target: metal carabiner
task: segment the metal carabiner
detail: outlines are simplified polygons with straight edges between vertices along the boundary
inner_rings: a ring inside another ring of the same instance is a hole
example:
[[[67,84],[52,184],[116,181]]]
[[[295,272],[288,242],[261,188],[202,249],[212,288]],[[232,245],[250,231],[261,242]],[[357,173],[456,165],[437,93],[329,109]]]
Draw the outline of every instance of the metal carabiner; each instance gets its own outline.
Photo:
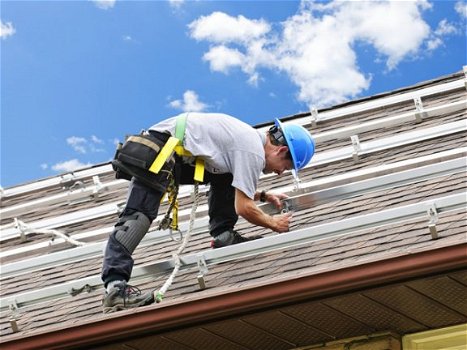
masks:
[[[176,230],[179,232],[180,236],[180,238],[175,238],[174,234],[173,233],[173,229],[171,228],[169,228],[169,231],[170,237],[173,241],[178,242],[182,240],[183,238],[183,232],[179,229]]]

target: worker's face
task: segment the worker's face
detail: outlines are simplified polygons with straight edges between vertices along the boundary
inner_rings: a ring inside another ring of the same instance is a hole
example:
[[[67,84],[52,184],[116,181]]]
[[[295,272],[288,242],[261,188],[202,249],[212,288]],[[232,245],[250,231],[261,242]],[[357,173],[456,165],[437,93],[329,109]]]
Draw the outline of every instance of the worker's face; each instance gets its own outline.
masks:
[[[266,165],[263,171],[264,174],[273,173],[277,173],[275,174],[281,175],[284,171],[293,169],[292,161],[288,155],[288,146],[277,146],[265,155],[266,159]]]

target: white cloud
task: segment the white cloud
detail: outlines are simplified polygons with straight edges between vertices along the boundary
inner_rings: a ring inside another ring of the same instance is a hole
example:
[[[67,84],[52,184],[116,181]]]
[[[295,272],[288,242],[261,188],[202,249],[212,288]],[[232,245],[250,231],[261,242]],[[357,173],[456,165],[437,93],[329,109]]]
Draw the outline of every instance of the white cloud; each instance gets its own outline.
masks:
[[[0,19],[0,36],[2,39],[6,39],[8,36],[12,36],[16,31],[11,22],[3,23]]]
[[[427,41],[426,46],[428,51],[432,51],[436,49],[444,44],[443,37],[449,35],[458,34],[459,30],[452,24],[447,21],[447,19],[442,19],[439,23],[436,29],[430,34],[430,38]]]
[[[200,112],[205,110],[209,106],[199,100],[199,96],[195,92],[191,90],[187,90],[183,95],[183,100],[176,100],[169,102],[169,106],[176,109],[179,109],[185,112]]]
[[[208,40],[217,43],[242,42],[247,42],[261,37],[270,31],[270,25],[264,20],[252,20],[248,19],[243,16],[233,17],[221,12],[215,12],[208,16],[203,16],[189,24],[189,28],[191,31],[191,36],[197,40]]]
[[[87,163],[85,164],[76,159],[73,159],[59,163],[56,164],[51,167],[53,171],[62,172],[68,172],[76,170],[81,168],[88,167],[92,165],[91,163]]]
[[[106,151],[101,147],[98,147],[98,145],[102,146],[106,143],[103,140],[92,134],[89,140],[83,137],[71,136],[66,139],[67,144],[71,146],[76,152],[83,154],[92,153],[102,152]]]
[[[467,2],[463,0],[459,0],[461,1],[457,1],[455,5],[455,9],[461,17],[466,18],[467,18]]]
[[[439,37],[433,37],[433,38],[428,40],[426,46],[427,44],[427,49],[430,51],[432,51],[438,48],[438,47],[442,46],[443,42]]]
[[[246,59],[245,55],[236,49],[232,49],[222,45],[210,48],[208,52],[203,55],[203,60],[208,61],[210,65],[211,70],[226,73],[228,73],[229,69],[233,67],[241,67]]]
[[[313,105],[324,106],[342,102],[358,95],[368,88],[371,82],[371,74],[362,72],[358,64],[357,43],[364,43],[374,47],[378,56],[374,59],[383,61],[388,69],[395,69],[402,60],[419,55],[423,48],[439,46],[428,25],[422,18],[422,12],[432,6],[425,0],[404,2],[398,1],[335,1],[325,4],[314,2],[302,1],[298,12],[284,21],[277,27],[263,20],[248,19],[242,16],[233,17],[221,12],[215,12],[208,16],[203,16],[189,24],[190,34],[193,39],[209,41],[212,45],[202,58],[209,63],[211,70],[228,74],[232,68],[238,68],[247,74],[249,84],[256,85],[262,80],[258,72],[259,67],[284,72],[299,89],[297,98],[311,107]],[[452,30],[448,22],[440,23],[439,30],[443,35]]]
[[[44,163],[40,164],[41,169],[43,170],[47,170],[48,168],[48,164]]]
[[[97,144],[102,144],[105,142],[97,137],[98,136],[93,135],[91,137],[91,141]]]
[[[169,3],[171,7],[178,9],[183,5],[185,1],[183,0],[169,0]]]
[[[434,34],[440,36],[444,35],[453,34],[457,33],[458,30],[457,29],[454,25],[448,22],[447,19],[444,19],[440,21],[437,28],[434,32]]]
[[[92,0],[97,7],[101,9],[106,10],[113,8],[115,5],[116,0]]]
[[[66,139],[67,144],[71,146],[73,149],[79,153],[85,154],[87,153],[86,149],[87,141],[85,138],[81,137],[71,136]]]

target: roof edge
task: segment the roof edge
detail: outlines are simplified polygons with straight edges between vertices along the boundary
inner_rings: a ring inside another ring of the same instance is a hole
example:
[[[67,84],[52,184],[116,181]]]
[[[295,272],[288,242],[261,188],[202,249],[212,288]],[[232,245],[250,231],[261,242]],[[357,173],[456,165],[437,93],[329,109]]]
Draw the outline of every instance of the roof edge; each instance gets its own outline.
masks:
[[[339,293],[400,281],[409,278],[420,277],[467,267],[467,243],[445,247],[433,250],[411,253],[407,255],[346,268],[255,287],[225,294],[216,295],[193,301],[170,305],[166,307],[136,310],[132,313],[100,319],[96,323],[89,320],[72,328],[64,328],[29,336],[23,334],[0,341],[2,349],[35,349],[40,348],[57,349],[89,346],[93,344],[132,337],[146,333],[155,333],[183,326],[187,327],[201,322],[205,322],[292,302],[298,302]]]

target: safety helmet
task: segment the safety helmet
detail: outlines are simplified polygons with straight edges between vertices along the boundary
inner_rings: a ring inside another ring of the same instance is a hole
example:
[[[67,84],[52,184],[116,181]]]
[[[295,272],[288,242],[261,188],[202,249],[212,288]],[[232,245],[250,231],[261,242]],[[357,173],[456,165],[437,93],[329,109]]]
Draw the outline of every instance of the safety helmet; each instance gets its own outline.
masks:
[[[285,125],[281,123],[279,119],[275,118],[275,123],[276,127],[280,129],[285,139],[287,145],[291,154],[293,164],[295,172],[302,168],[306,166],[312,157],[314,153],[315,149],[315,144],[313,139],[311,135],[304,127],[297,125],[293,124],[289,124]]]

